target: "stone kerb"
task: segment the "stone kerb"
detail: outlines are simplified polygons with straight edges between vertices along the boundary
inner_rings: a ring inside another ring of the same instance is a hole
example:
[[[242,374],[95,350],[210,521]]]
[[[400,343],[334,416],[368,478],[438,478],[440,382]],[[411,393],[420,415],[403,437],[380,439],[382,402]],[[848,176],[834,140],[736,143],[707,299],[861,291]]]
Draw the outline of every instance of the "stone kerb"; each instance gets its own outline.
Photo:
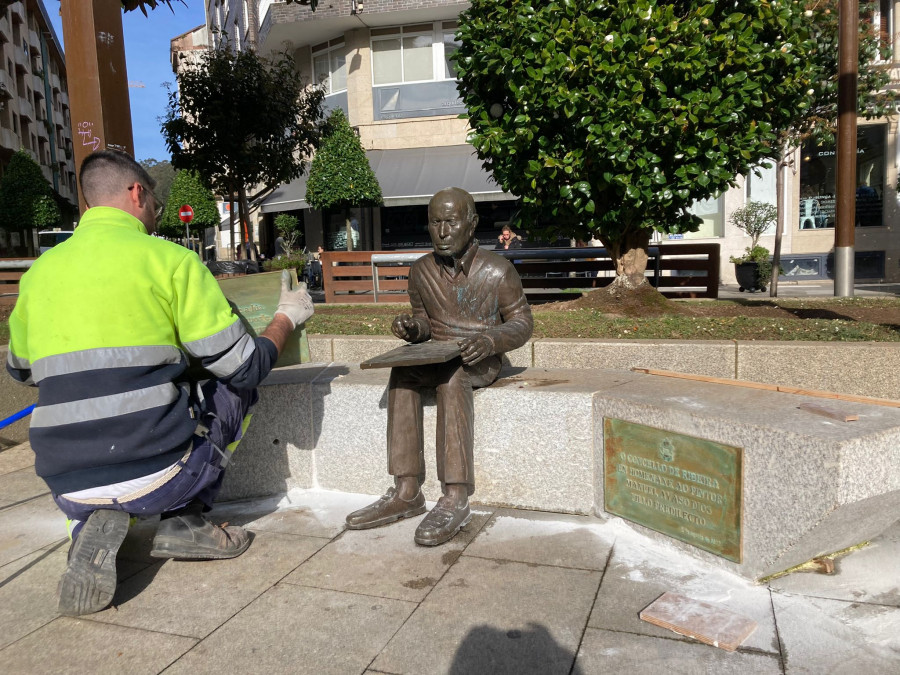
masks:
[[[520,367],[561,368],[651,368],[706,376],[741,379],[750,381],[900,400],[900,343],[856,342],[701,341],[598,339],[537,339],[506,355],[508,365]],[[385,336],[347,336],[313,335],[309,337],[312,362],[356,363],[389,350],[398,344],[396,338]]]

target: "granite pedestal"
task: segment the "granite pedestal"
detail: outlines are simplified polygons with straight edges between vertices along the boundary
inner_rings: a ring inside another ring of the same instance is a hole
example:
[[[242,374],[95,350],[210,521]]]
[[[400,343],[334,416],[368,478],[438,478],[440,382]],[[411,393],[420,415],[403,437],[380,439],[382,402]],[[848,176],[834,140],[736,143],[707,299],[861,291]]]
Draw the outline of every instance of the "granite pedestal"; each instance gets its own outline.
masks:
[[[476,420],[475,440],[476,490],[473,500],[482,504],[609,517],[604,511],[604,418],[614,418],[741,448],[743,469],[742,556],[737,564],[638,525],[633,527],[696,556],[750,578],[758,578],[872,538],[896,521],[900,502],[900,409],[675,379],[614,370],[507,368],[495,385],[475,392]],[[361,371],[352,364],[318,364],[277,370],[266,380],[253,421],[229,471],[221,499],[238,499],[281,493],[293,488],[318,488],[379,495],[392,483],[386,472],[387,371]],[[425,407],[426,497],[434,500],[439,493],[434,466],[434,401]],[[860,416],[857,422],[841,422],[797,408],[807,402]]]

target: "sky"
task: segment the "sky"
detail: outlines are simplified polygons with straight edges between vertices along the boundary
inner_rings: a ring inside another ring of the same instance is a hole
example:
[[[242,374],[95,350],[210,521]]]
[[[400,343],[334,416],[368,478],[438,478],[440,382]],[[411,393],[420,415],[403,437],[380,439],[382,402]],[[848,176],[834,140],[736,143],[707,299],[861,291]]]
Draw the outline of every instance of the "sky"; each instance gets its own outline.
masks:
[[[159,118],[164,117],[169,99],[163,83],[175,84],[175,77],[170,64],[170,39],[202,24],[205,20],[203,0],[185,0],[185,4],[173,3],[171,11],[164,4],[149,12],[146,18],[139,10],[123,13],[127,76],[130,83],[142,83],[144,87],[130,87],[129,91],[136,160],[152,159],[160,161],[170,159],[160,129]],[[64,41],[59,9],[59,0],[43,0],[59,40]]]

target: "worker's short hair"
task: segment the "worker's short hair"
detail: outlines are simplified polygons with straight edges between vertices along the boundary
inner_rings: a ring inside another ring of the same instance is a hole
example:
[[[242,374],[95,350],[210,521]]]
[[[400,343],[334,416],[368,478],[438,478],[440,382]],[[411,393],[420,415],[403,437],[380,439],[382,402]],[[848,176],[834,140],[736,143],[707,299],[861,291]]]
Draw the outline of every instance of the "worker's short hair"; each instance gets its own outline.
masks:
[[[82,163],[79,174],[79,181],[85,202],[90,206],[102,206],[118,200],[118,193],[126,189],[136,181],[152,192],[156,184],[143,167],[130,156],[123,152],[114,150],[102,150],[90,154]]]

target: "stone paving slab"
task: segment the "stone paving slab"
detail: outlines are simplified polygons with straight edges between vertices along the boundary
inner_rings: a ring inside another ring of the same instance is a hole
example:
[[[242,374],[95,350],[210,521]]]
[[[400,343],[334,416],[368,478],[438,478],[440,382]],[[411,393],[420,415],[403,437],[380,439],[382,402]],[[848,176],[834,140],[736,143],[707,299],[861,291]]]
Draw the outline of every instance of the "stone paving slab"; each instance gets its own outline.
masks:
[[[588,614],[601,578],[599,572],[503,561],[486,560],[462,557],[448,572],[372,664],[373,670],[393,673],[428,674],[487,672],[539,673],[543,675],[570,672]]]
[[[433,588],[457,559],[463,550],[492,515],[492,511],[475,509],[470,523],[452,540],[443,545],[435,547],[425,547],[414,544],[414,531],[425,515],[407,519],[384,527],[346,532],[284,579],[285,583],[296,584],[408,601],[421,601]]]
[[[216,561],[181,561],[171,560],[138,573],[120,585],[110,608],[92,616],[93,620],[172,634],[201,638],[206,636],[327,543],[321,539],[258,532],[246,553],[236,559]]]
[[[34,462],[34,455],[29,443],[23,443],[12,447],[0,450],[0,476],[14,471],[33,466]]]
[[[232,524],[248,527],[254,531],[268,531],[315,537],[333,538],[344,530],[346,514],[370,503],[375,499],[370,495],[360,495],[318,490],[294,490],[283,496],[249,502],[236,502],[216,506],[215,515],[219,520],[226,520]]]
[[[688,642],[588,628],[585,633],[573,674],[626,672],[630,675],[697,675],[703,673],[719,675],[752,675],[778,674],[782,673],[779,656],[757,653],[729,652],[694,642]]]
[[[900,608],[807,597],[773,592],[772,597],[781,640],[786,673],[791,675],[831,673],[853,675],[887,675],[897,673],[900,662]]]
[[[167,674],[280,673],[319,675],[361,673],[372,661],[416,607],[414,603],[322,589],[279,584],[257,599],[177,662]]]
[[[466,549],[464,555],[469,556],[602,571],[606,567],[613,540],[603,533],[603,529],[596,518],[534,512],[524,512],[506,509],[497,511],[475,539]]]
[[[53,549],[36,551],[0,568],[0,645],[1,649],[57,618],[57,599],[56,592],[59,576],[65,570],[67,546],[60,543]]]
[[[0,510],[0,566],[13,561],[38,549],[67,538],[64,517],[49,496],[29,500],[23,503],[15,503]]]
[[[770,587],[782,592],[842,600],[900,607],[900,521],[870,545],[849,555],[835,559],[835,573],[831,575],[808,573],[796,573],[770,581]],[[898,570],[898,574],[884,574],[880,571],[892,569]]]
[[[638,613],[667,591],[672,591],[699,601],[708,602],[756,621],[759,625],[743,644],[741,650],[752,649],[777,654],[779,649],[769,590],[725,571],[711,568],[698,568],[663,544],[648,544],[636,537],[630,537],[624,529],[618,538],[589,622],[590,627],[662,638],[690,640],[668,630],[641,620]]]
[[[25,501],[37,497],[50,494],[50,490],[42,479],[36,476],[32,467],[28,467],[15,471],[13,471],[0,475],[0,499],[11,502]]]
[[[4,671],[18,675],[56,673],[102,673],[138,675],[159,673],[196,643],[195,639],[104,624],[89,620],[60,617],[3,650],[0,656]]]

